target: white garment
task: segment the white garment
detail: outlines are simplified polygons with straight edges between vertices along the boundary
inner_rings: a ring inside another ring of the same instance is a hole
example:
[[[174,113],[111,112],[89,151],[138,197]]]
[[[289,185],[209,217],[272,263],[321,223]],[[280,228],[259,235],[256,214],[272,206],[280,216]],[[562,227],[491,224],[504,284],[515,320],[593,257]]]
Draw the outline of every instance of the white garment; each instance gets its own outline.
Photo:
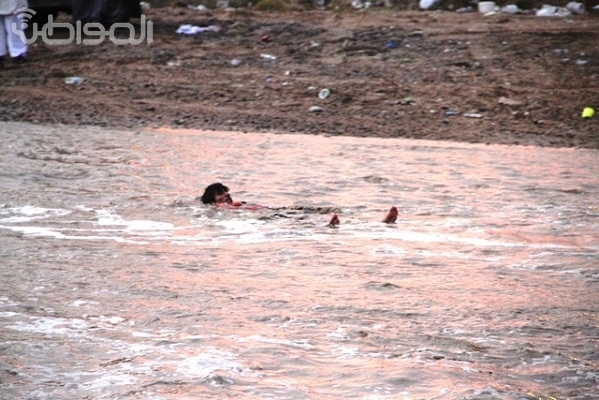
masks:
[[[25,37],[14,33],[12,29],[13,25],[21,32],[23,31],[22,26],[22,21],[21,17],[13,14],[7,15],[0,15],[0,57],[7,55],[7,47],[11,57],[25,56],[27,49],[27,43],[22,39]]]
[[[16,10],[23,7],[28,7],[28,3],[27,0],[0,0],[0,15],[7,15],[11,14]]]

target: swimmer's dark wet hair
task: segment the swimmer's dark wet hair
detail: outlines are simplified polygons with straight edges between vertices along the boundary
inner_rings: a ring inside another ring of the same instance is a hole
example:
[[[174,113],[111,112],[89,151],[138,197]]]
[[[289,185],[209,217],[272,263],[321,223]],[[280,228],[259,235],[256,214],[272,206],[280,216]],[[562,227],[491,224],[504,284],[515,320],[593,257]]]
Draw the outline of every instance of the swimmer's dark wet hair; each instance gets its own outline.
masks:
[[[211,204],[216,203],[216,196],[221,195],[229,191],[228,187],[220,183],[215,183],[207,186],[204,193],[201,197],[202,204]]]

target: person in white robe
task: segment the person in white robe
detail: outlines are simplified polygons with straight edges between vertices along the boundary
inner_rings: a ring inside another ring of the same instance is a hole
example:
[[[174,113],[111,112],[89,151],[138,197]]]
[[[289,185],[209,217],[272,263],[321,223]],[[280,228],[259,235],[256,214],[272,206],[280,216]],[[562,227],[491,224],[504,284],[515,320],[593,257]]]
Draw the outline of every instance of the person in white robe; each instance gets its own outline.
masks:
[[[24,31],[24,23],[23,18],[25,13],[17,11],[28,9],[28,4],[27,0],[0,0],[0,67],[3,67],[4,59],[8,53],[15,63],[20,63],[26,60],[27,46]]]

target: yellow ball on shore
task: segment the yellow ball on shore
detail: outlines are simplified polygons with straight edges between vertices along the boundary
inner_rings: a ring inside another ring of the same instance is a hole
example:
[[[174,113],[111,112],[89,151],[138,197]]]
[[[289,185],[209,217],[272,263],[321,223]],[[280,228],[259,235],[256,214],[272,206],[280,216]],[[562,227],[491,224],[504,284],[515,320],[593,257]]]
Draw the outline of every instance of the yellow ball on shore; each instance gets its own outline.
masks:
[[[591,118],[595,115],[595,111],[593,108],[589,107],[585,107],[583,110],[582,114],[582,118]]]

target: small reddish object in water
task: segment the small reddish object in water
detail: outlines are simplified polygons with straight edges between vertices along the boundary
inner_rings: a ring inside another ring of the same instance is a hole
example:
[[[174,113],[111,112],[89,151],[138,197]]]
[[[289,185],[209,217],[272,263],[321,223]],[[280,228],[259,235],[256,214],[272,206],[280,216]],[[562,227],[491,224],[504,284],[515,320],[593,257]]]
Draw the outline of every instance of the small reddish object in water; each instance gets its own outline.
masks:
[[[260,40],[263,42],[270,42],[271,40],[270,36],[268,35],[265,35],[261,36]]]
[[[385,216],[383,220],[384,223],[395,223],[398,215],[398,211],[396,207],[394,206],[392,206],[389,210]]]
[[[340,221],[336,213],[331,217],[331,218],[328,225],[330,227],[335,227],[339,225],[340,223]]]

